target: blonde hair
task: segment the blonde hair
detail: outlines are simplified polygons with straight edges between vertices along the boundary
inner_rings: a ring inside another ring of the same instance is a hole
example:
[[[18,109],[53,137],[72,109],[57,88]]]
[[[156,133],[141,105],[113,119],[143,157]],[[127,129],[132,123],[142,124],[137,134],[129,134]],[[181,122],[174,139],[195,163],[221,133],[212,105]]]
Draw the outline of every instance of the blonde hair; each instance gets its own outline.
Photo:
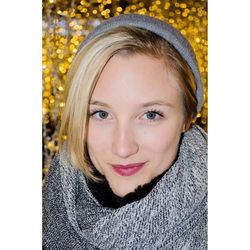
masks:
[[[115,28],[99,35],[94,38],[81,49],[76,56],[71,66],[67,76],[66,85],[66,103],[62,118],[59,136],[59,141],[60,151],[64,150],[69,158],[70,163],[75,167],[79,168],[84,172],[85,176],[97,182],[98,178],[93,173],[87,147],[88,111],[89,102],[94,89],[101,73],[106,64],[113,55],[121,52],[125,55],[144,54],[158,59],[162,59],[166,64],[166,68],[175,74],[180,86],[183,103],[183,110],[187,129],[198,112],[196,110],[197,104],[195,79],[189,66],[174,48],[165,40],[159,36],[149,31],[134,27],[125,27]],[[67,141],[62,140],[66,135]]]

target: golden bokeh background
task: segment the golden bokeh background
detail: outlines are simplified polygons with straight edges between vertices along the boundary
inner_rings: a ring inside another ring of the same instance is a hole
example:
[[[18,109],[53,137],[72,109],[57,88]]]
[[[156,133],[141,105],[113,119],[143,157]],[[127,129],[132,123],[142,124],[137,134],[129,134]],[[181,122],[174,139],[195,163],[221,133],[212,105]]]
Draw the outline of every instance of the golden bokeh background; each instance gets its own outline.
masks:
[[[208,56],[207,29],[207,0],[185,0],[181,1],[175,0],[158,0],[154,1],[140,0],[80,0],[43,0],[43,37],[42,60],[43,82],[43,106],[42,110],[43,114],[43,178],[47,172],[52,158],[58,150],[58,135],[61,117],[64,106],[64,98],[65,80],[67,72],[73,59],[78,47],[82,41],[90,32],[94,28],[106,19],[122,14],[134,13],[156,17],[169,23],[176,28],[189,40],[195,51],[197,58],[204,86],[204,104],[202,110],[197,116],[196,122],[207,131],[207,74],[208,70],[207,65]]]

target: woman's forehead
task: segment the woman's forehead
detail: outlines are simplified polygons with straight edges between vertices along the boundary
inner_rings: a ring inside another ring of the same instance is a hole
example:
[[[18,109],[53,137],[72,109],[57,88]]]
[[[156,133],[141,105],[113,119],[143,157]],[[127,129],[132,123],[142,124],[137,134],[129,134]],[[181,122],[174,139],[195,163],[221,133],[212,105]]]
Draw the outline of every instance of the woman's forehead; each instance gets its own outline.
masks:
[[[144,55],[137,54],[129,57],[125,56],[117,55],[111,58],[102,72],[92,95],[91,100],[99,101],[107,103],[114,101],[120,101],[145,103],[152,102],[163,102],[168,103],[175,102],[175,99],[179,97],[180,89],[176,78],[173,73],[166,69],[166,66],[162,60],[157,59]]]

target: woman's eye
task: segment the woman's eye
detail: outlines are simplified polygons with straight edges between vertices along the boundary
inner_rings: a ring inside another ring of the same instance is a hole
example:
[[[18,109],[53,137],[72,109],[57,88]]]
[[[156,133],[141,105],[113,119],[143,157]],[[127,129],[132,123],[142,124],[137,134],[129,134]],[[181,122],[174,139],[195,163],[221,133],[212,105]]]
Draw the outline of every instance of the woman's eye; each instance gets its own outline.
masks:
[[[145,120],[150,120],[152,121],[160,119],[162,116],[163,118],[163,114],[159,112],[155,111],[150,111],[146,112],[143,116],[143,118],[147,119]]]
[[[109,119],[109,113],[105,111],[99,110],[101,111],[95,111],[91,113],[91,116],[99,120],[102,120]]]

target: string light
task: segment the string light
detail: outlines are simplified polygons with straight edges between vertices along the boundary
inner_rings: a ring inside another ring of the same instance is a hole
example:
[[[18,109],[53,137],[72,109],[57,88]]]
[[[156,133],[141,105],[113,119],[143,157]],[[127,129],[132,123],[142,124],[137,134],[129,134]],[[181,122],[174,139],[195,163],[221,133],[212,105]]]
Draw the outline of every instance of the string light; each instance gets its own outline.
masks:
[[[43,47],[42,51],[43,91],[43,156],[44,164],[43,173],[46,175],[51,160],[58,150],[58,132],[62,113],[64,106],[64,100],[65,80],[67,72],[78,47],[82,41],[89,33],[93,29],[103,21],[113,16],[117,16],[121,14],[134,13],[152,16],[168,22],[180,31],[191,43],[195,51],[200,69],[204,85],[204,103],[202,111],[197,116],[196,122],[207,131],[207,74],[208,70],[207,61],[207,0],[192,0],[188,1],[168,0],[145,1],[137,0],[128,1],[112,0],[99,0],[95,1],[91,0],[77,0],[73,1],[63,0],[58,1],[54,0],[43,0]]]

